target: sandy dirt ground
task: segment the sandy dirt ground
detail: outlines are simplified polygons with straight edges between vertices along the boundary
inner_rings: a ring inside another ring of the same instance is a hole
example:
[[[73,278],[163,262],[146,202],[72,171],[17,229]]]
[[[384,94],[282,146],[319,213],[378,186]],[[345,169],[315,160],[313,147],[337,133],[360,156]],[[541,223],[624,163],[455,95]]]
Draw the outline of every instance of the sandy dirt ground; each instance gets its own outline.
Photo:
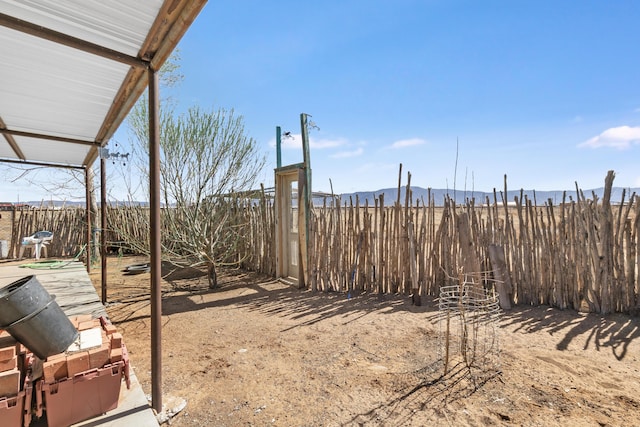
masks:
[[[170,421],[173,426],[476,426],[506,425],[521,426],[640,426],[640,332],[637,318],[623,315],[600,316],[542,307],[518,307],[501,313],[495,329],[501,352],[490,353],[499,368],[471,368],[451,354],[446,375],[444,369],[442,318],[437,302],[431,297],[417,308],[408,296],[348,295],[299,290],[273,280],[241,271],[219,271],[219,290],[208,290],[206,278],[199,270],[172,271],[163,268],[162,388],[165,402],[175,397],[187,400],[187,406]],[[110,258],[108,315],[124,335],[135,371],[146,393],[151,391],[149,274],[127,275],[121,271],[125,266],[145,261],[139,258]],[[97,287],[100,283],[100,271],[95,268],[90,277]]]

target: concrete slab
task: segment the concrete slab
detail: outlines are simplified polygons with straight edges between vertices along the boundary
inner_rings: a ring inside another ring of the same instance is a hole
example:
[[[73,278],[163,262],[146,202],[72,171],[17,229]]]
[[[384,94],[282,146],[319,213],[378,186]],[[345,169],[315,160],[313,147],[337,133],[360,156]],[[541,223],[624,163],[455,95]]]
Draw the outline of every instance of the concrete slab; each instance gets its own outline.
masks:
[[[35,275],[38,280],[49,293],[56,296],[56,301],[67,316],[86,314],[91,314],[95,318],[102,316],[108,317],[104,306],[101,302],[86,271],[84,264],[80,262],[69,262],[50,264],[51,268],[44,268],[47,264],[35,264],[30,261],[22,263],[14,263],[0,264],[0,288],[26,276]],[[125,382],[121,382],[121,389],[117,408],[101,416],[76,424],[76,426],[145,427],[158,427],[159,423],[153,412],[132,368],[130,370],[131,388],[127,389]],[[47,426],[45,417],[31,421],[30,427],[42,427]],[[38,265],[38,268],[25,268],[20,266],[29,265]]]

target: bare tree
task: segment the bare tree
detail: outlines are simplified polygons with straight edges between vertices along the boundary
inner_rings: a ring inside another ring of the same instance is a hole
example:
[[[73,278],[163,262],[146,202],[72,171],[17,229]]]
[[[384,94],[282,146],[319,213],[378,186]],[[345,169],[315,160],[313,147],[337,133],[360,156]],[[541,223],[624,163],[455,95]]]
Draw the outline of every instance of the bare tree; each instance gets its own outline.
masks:
[[[265,157],[259,151],[255,140],[246,135],[242,116],[235,115],[234,111],[221,109],[204,111],[198,107],[192,107],[186,113],[178,114],[171,110],[163,109],[160,114],[161,182],[161,196],[164,201],[162,247],[163,257],[175,265],[188,266],[206,265],[208,269],[209,287],[217,287],[216,265],[229,265],[242,263],[237,250],[247,237],[248,224],[244,219],[243,209],[247,202],[247,192],[256,184],[256,180],[265,163]],[[138,142],[135,146],[148,148],[148,116],[144,104],[139,104],[129,117],[129,124]],[[132,159],[139,167],[144,176],[148,178],[148,155],[141,150],[135,150]],[[130,241],[139,250],[148,254],[148,244],[140,241]]]

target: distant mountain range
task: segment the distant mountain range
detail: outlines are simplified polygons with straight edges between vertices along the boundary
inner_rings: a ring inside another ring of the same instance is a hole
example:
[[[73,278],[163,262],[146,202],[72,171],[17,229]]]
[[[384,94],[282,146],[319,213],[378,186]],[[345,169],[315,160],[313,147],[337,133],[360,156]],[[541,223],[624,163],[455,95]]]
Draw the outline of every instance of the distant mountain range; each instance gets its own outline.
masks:
[[[507,202],[513,202],[515,198],[526,197],[540,205],[550,200],[555,205],[562,203],[564,195],[566,202],[578,199],[575,189],[563,191],[508,190],[506,196]],[[494,203],[494,192],[445,189],[430,189],[435,205],[442,206],[447,195],[458,203],[464,203],[468,200],[475,199],[476,204],[484,204],[488,196],[490,202]],[[369,206],[374,206],[375,200],[384,195],[384,206],[391,206],[398,200],[398,188],[388,188],[375,191],[368,191],[340,194],[342,206],[352,198],[354,205],[357,195],[361,206],[368,202]],[[622,202],[623,192],[625,202],[629,200],[631,193],[640,194],[640,188],[632,188],[612,187],[611,204],[618,204]],[[418,200],[423,200],[427,204],[429,196],[429,190],[421,187],[411,187],[413,204]],[[594,189],[582,190],[585,198],[593,200],[594,194],[600,201],[604,193],[604,187]],[[402,186],[400,190],[400,202],[404,205],[406,196],[406,187]],[[502,191],[496,190],[495,197],[501,204],[504,196]],[[314,205],[322,205],[323,198],[314,197]]]
[[[513,202],[515,198],[526,197],[530,200],[535,200],[537,204],[541,205],[550,200],[555,206],[563,201],[563,195],[566,194],[566,201],[577,200],[576,189],[563,191],[508,190],[506,197],[508,202]],[[494,192],[445,189],[431,189],[430,191],[436,205],[442,206],[447,194],[452,200],[455,198],[456,203],[463,203],[474,198],[477,204],[485,204],[488,196],[490,203],[494,202]],[[355,202],[357,196],[362,207],[367,201],[370,206],[375,206],[375,200],[384,195],[385,206],[392,206],[398,198],[398,188],[387,188],[374,191],[365,191],[339,194],[342,205],[349,202],[350,198]],[[32,201],[20,202],[21,205],[63,207],[85,207],[85,201],[67,201],[50,200],[46,201]],[[634,188],[612,187],[611,204],[618,204],[622,202],[623,192],[625,192],[624,201],[628,201],[633,193],[640,194],[640,188]],[[421,187],[411,187],[412,192],[413,204],[418,200],[428,201],[429,190]],[[594,193],[599,200],[603,198],[604,187],[593,189],[581,190],[587,199],[593,199]],[[406,194],[406,186],[401,186],[400,191],[400,201],[404,205]],[[325,198],[314,195],[314,205],[322,206]],[[139,202],[121,202],[127,205],[148,205],[147,201]],[[503,202],[503,192],[496,189],[496,195],[498,202]],[[11,205],[11,203],[0,203],[0,205]]]

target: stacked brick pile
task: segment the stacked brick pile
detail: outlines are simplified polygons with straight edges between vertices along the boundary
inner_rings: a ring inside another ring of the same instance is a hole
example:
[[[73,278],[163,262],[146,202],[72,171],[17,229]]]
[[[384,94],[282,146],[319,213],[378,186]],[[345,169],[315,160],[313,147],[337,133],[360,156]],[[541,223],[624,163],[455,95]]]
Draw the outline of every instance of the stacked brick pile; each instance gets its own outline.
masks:
[[[30,416],[25,422],[25,413],[29,413],[29,408],[31,401],[31,387],[27,377],[27,365],[26,361],[27,351],[23,345],[19,343],[6,331],[0,329],[0,415],[1,425],[9,427],[27,425],[30,419]]]
[[[5,331],[0,331],[0,396],[5,397],[9,397],[16,396],[20,390],[20,385],[22,377],[18,362],[18,357],[20,349],[20,345]]]
[[[123,341],[122,336],[111,323],[107,322],[103,319],[93,319],[90,314],[70,317],[71,322],[77,330],[81,332],[99,328],[102,345],[84,349],[76,348],[72,345],[68,351],[48,357],[42,364],[42,376],[45,383],[51,384],[57,381],[73,377],[86,371],[102,368],[106,365],[115,363],[123,360]]]
[[[65,352],[53,355],[41,360],[34,355],[5,331],[0,330],[0,427],[28,427],[33,416],[40,418],[46,413],[47,427],[64,427],[100,415],[117,407],[122,379],[129,385],[129,362],[122,336],[106,318],[93,319],[91,315],[81,315],[68,318],[80,333],[78,339]],[[32,402],[33,387],[36,401]]]
[[[122,336],[111,323],[104,318],[94,319],[89,315],[69,317],[72,323],[80,333],[79,338],[66,352],[51,356],[36,363],[41,365],[41,369],[34,369],[34,376],[40,376],[35,383],[36,393],[36,404],[35,415],[40,418],[46,411],[48,427],[62,427],[101,415],[117,407],[123,376],[129,387],[129,363]],[[100,339],[92,339],[94,345],[82,346],[83,336],[98,337]]]

